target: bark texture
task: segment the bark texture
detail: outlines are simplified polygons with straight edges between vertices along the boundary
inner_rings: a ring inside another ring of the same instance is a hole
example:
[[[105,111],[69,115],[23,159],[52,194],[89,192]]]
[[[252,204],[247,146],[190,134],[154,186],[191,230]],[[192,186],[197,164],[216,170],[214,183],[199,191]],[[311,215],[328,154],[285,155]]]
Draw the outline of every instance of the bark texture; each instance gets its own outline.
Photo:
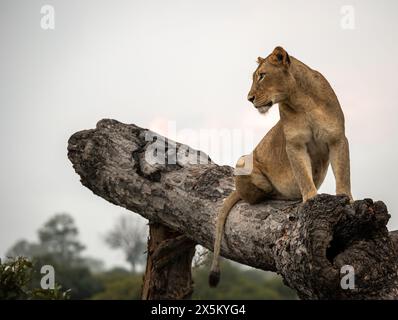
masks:
[[[291,201],[269,201],[256,205],[249,205],[241,201],[232,210],[227,221],[221,253],[224,257],[264,270],[275,271],[283,277],[285,284],[296,290],[301,299],[398,299],[397,232],[388,232],[386,225],[390,217],[384,203],[380,201],[374,202],[370,199],[359,200],[351,204],[347,197],[322,194],[304,204]],[[223,200],[233,189],[233,167],[215,165],[206,155],[181,144],[169,140],[148,130],[107,119],[100,121],[95,129],[77,132],[69,139],[68,156],[83,185],[110,202],[135,212],[155,223],[159,223],[212,250],[216,217]],[[351,265],[355,271],[355,289],[342,290],[340,283],[342,276],[341,267],[345,265]],[[156,163],[155,158],[165,159],[165,163]],[[154,145],[165,147],[154,152]]]
[[[191,272],[192,259],[195,252],[195,242],[159,223],[151,223],[149,227],[149,232],[147,261],[142,292],[142,300],[162,300],[171,299],[176,300],[189,299],[193,292],[193,284]]]

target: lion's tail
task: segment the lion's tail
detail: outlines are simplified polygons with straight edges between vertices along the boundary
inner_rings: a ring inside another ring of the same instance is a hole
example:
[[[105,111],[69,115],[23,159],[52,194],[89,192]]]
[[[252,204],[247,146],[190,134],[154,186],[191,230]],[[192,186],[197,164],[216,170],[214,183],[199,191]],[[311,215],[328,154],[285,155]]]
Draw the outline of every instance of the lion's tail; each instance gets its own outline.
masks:
[[[230,211],[237,202],[241,199],[237,191],[233,191],[226,199],[218,215],[217,219],[215,239],[214,246],[213,259],[210,272],[209,279],[209,284],[211,287],[215,287],[218,285],[220,278],[220,267],[219,263],[220,254],[220,250],[224,227],[226,220]]]

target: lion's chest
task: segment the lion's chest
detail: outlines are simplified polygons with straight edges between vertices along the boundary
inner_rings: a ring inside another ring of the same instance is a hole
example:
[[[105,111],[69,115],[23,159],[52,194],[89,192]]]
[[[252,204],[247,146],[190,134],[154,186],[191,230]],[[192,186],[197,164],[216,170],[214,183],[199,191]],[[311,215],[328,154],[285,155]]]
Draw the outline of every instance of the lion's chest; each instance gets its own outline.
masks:
[[[327,170],[329,162],[329,153],[328,142],[331,132],[326,120],[317,118],[310,118],[304,115],[295,119],[295,122],[289,122],[284,126],[284,130],[286,138],[286,144],[300,145],[305,146],[305,149],[309,156],[311,163],[313,178],[315,185],[321,185]]]

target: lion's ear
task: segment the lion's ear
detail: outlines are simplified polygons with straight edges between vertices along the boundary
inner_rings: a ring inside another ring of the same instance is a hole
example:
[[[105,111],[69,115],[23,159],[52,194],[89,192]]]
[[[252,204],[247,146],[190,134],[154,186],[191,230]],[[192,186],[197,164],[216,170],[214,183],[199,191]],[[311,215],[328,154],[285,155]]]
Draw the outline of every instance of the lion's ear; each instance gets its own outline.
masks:
[[[290,58],[288,54],[283,48],[278,46],[273,51],[270,56],[270,62],[275,65],[278,66],[280,66],[289,67],[291,62]]]
[[[265,60],[264,58],[260,57],[257,58],[257,63],[260,64]]]

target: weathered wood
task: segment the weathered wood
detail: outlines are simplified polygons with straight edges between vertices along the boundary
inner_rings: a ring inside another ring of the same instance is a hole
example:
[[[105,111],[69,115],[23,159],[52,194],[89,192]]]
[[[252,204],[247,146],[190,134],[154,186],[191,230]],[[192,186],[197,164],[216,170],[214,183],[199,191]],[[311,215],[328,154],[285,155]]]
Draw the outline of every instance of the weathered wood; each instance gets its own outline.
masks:
[[[158,223],[150,223],[148,244],[147,261],[142,291],[142,300],[162,300],[173,299],[178,300],[190,298],[193,292],[193,284],[191,270],[192,261],[195,251],[195,244],[193,241],[163,225]]]
[[[269,201],[256,205],[239,202],[231,212],[226,225],[221,254],[225,257],[260,269],[279,272],[288,286],[296,290],[299,296],[306,299],[394,299],[398,297],[397,260],[397,233],[388,233],[386,225],[390,217],[384,204],[367,199],[350,203],[346,197],[322,194],[304,204],[291,201]],[[156,135],[148,130],[110,120],[101,120],[95,129],[82,131],[74,134],[69,140],[68,155],[76,172],[80,175],[82,184],[104,199],[137,213],[153,222],[158,222],[210,249],[213,245],[216,216],[224,198],[233,190],[233,168],[226,166],[218,166],[210,161],[206,164],[186,164],[186,153],[192,161],[198,153],[187,146],[170,141],[157,135],[157,143],[164,141],[168,147],[164,154],[166,164],[151,164],[149,151],[154,141],[148,137]],[[352,265],[355,271],[355,290],[343,290],[340,285],[342,265]],[[200,159],[207,159],[202,153]]]

